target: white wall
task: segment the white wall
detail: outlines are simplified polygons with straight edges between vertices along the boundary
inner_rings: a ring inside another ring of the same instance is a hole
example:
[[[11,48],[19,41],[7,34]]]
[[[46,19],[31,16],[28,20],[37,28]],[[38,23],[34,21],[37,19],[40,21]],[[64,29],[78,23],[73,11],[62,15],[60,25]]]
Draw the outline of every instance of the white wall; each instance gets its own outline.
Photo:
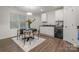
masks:
[[[0,7],[0,39],[8,38],[14,36],[16,36],[16,29],[10,29],[10,13],[15,13],[22,14],[24,13],[20,11],[13,8],[5,7]]]
[[[76,17],[77,21],[76,19],[76,25],[79,26],[79,6],[74,7],[76,8],[77,14],[76,12]]]
[[[35,20],[31,25],[32,29],[33,28],[39,29],[39,27],[41,20],[41,15],[34,15],[32,16],[36,19]]]
[[[76,22],[77,18],[76,20],[76,12],[77,14],[76,9],[75,7],[71,7],[67,6],[69,7],[64,7],[64,34],[63,32],[64,36],[64,40],[70,42],[75,46],[77,46],[77,33]],[[78,15],[78,17],[79,17],[79,16]]]
[[[76,21],[75,19],[76,23],[76,27],[79,26],[79,6],[75,6],[76,14],[75,13],[76,17]],[[78,36],[79,29],[78,28],[76,32],[77,42],[77,47],[79,47],[79,43]]]

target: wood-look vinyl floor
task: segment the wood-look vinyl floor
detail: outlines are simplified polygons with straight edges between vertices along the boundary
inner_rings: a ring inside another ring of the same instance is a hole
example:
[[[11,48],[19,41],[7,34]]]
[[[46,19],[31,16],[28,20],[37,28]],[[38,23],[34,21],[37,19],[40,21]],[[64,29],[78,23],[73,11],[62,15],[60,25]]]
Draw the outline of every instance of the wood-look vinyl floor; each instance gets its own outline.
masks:
[[[1,40],[0,41],[0,52],[23,52],[23,51],[13,40],[9,39],[3,39]]]
[[[45,39],[47,39],[45,41],[31,50],[28,52],[78,52],[79,50],[79,49],[76,48],[72,46],[70,46],[70,44],[66,42],[61,39],[53,38],[45,36],[40,36]],[[0,40],[0,52],[24,52],[13,40],[9,39],[2,39],[4,40]]]
[[[77,52],[78,50],[78,49],[70,45],[70,48],[68,45],[70,44],[66,42],[61,39],[54,38],[44,37],[42,37],[46,39],[44,42],[31,50],[29,51],[32,52]]]

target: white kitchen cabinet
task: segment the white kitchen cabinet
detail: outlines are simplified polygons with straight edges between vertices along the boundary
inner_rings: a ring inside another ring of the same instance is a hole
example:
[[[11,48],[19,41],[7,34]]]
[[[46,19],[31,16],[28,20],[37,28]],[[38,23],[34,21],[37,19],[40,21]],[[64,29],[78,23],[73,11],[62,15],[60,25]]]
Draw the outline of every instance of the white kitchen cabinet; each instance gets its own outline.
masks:
[[[47,14],[45,13],[44,12],[41,16],[41,21],[43,22],[47,22]]]
[[[55,15],[56,21],[63,21],[64,15],[64,9],[60,9],[55,11]]]
[[[47,18],[48,24],[53,25],[55,25],[55,12],[53,11],[51,12],[47,12]]]
[[[54,27],[50,26],[53,25],[55,25],[55,12],[53,11],[45,13],[44,13],[40,16],[42,16],[41,19],[42,22],[47,22],[45,23],[40,24],[43,25],[49,25],[47,26],[41,26],[40,29],[40,33],[46,34],[50,36],[54,37]]]
[[[48,26],[44,27],[43,26],[41,27],[40,28],[40,33],[48,35],[54,37],[54,27],[46,27]]]

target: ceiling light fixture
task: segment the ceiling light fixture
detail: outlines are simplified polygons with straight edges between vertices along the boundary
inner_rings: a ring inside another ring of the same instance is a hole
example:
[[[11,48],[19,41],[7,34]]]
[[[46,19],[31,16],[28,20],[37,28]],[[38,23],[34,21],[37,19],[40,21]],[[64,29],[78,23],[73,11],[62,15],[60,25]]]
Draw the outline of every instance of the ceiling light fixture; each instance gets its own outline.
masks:
[[[25,8],[32,9],[36,9],[38,7],[34,6],[25,6]]]
[[[25,13],[28,15],[32,15],[32,13],[30,12]]]

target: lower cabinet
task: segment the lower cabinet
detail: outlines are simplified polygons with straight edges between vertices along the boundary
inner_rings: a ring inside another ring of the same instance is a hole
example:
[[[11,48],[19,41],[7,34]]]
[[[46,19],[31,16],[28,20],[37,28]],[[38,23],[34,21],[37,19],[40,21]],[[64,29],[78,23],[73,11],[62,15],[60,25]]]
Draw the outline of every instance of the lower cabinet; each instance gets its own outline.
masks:
[[[48,35],[54,37],[54,27],[40,27],[40,33]]]

